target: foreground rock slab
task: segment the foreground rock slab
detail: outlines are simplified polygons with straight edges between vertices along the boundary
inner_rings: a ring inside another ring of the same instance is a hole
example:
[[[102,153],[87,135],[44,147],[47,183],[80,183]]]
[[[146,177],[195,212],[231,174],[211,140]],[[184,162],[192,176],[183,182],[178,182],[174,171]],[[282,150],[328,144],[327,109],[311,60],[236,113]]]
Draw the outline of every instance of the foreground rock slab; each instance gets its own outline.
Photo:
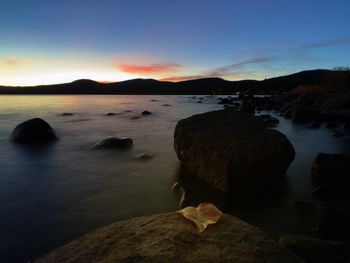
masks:
[[[53,141],[57,139],[55,132],[51,126],[45,121],[39,118],[34,118],[23,122],[16,126],[11,135],[11,139],[16,142],[20,143],[31,144],[38,144]]]
[[[152,263],[165,262],[216,262],[255,263],[298,263],[303,261],[290,251],[271,239],[254,227],[230,215],[224,214],[219,223],[208,228],[205,232],[198,234],[193,223],[174,213],[164,213],[145,217],[141,217],[118,222],[100,229],[54,251],[34,262],[36,263],[63,262],[67,263],[78,262],[88,263],[93,262],[113,263],[122,262],[148,262]]]
[[[175,129],[174,140],[174,146],[178,157],[186,167],[188,171],[219,190],[224,193],[231,193],[238,189],[242,189],[253,192],[253,184],[260,186],[265,183],[277,180],[285,174],[290,163],[294,160],[295,152],[293,147],[285,135],[273,129],[268,129],[268,124],[261,118],[255,117],[251,114],[240,112],[228,108],[224,110],[215,111],[197,115],[179,121]]]

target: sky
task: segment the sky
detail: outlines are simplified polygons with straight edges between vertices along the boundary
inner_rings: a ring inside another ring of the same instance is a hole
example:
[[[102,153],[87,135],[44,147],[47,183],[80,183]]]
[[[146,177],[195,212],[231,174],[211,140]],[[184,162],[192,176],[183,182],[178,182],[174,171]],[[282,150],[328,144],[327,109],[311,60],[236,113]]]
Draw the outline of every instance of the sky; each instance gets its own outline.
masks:
[[[350,0],[335,0],[331,1],[319,0],[180,0],[175,1],[155,0],[0,0],[0,85],[32,85],[62,83],[84,78],[105,82],[109,82],[137,78],[152,78],[161,80],[176,81],[207,77],[218,77],[230,80],[249,79],[263,79],[310,69],[331,69],[338,66],[350,66]]]

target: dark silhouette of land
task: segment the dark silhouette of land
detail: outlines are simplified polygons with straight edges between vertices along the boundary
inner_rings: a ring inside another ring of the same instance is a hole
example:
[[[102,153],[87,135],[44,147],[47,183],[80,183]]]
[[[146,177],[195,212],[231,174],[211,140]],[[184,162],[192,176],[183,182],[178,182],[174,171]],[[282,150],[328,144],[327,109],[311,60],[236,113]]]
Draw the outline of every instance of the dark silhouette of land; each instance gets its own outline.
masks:
[[[261,81],[253,80],[229,81],[219,78],[207,78],[176,82],[160,81],[152,79],[135,79],[111,83],[102,83],[86,79],[77,80],[70,83],[21,87],[7,86],[0,86],[0,94],[146,94],[153,95],[157,94],[161,95],[170,94],[178,95],[221,94],[234,94],[238,92],[261,94],[271,94],[291,91],[296,88],[301,89],[311,89],[309,88],[324,90],[341,89],[350,87],[350,70],[325,70],[319,69],[315,70],[303,71],[298,73],[267,79]]]

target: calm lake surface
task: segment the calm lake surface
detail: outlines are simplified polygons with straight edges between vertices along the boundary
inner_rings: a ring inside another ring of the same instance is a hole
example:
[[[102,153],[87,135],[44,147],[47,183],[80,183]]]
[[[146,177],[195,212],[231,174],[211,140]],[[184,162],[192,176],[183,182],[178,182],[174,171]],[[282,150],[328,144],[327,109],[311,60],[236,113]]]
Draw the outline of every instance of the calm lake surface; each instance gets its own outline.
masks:
[[[27,262],[98,227],[126,218],[162,212],[175,211],[179,208],[180,193],[172,191],[172,185],[176,182],[183,171],[173,148],[173,133],[177,121],[192,115],[222,108],[214,98],[204,97],[203,103],[196,103],[199,99],[192,99],[187,96],[81,96],[77,95],[57,96],[40,95],[36,96],[14,96],[0,96],[0,262]],[[190,198],[190,204],[196,205],[203,201],[213,202],[223,210],[260,227],[272,235],[294,231],[296,222],[292,202],[302,199],[312,199],[310,192],[313,187],[310,180],[311,163],[318,152],[349,152],[349,142],[332,137],[333,131],[325,128],[313,130],[294,125],[279,116],[280,124],[275,128],[286,134],[296,149],[296,158],[289,168],[282,191],[260,206],[232,203],[200,182],[188,182],[187,188]],[[21,122],[34,117],[43,118],[55,129],[59,137],[59,141],[42,150],[34,150],[13,143],[8,139],[14,127]],[[112,136],[133,138],[134,145],[131,151],[88,150],[90,146],[100,140]],[[148,151],[154,157],[149,160],[137,160],[134,155]],[[146,109],[155,114],[137,119],[131,119]],[[62,116],[62,112],[73,112],[74,116]],[[113,116],[105,116],[110,112],[117,113]]]

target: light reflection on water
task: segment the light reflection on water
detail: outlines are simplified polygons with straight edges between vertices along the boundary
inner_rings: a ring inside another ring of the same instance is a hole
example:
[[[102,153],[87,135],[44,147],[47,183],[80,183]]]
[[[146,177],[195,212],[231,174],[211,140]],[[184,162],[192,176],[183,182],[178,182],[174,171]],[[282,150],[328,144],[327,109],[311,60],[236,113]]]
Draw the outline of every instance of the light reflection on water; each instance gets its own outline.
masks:
[[[178,120],[199,113],[223,108],[208,97],[200,104],[186,96],[45,96],[0,96],[0,208],[0,261],[24,262],[98,227],[121,219],[161,212],[178,210],[180,195],[171,191],[171,186],[178,178],[182,171],[173,149],[173,131]],[[216,203],[222,209],[259,226],[268,231],[285,232],[292,231],[294,226],[292,203],[298,199],[310,198],[311,183],[309,177],[312,160],[319,151],[330,152],[340,152],[349,151],[348,145],[333,137],[328,129],[310,130],[292,125],[289,121],[280,118],[278,129],[287,135],[296,149],[296,158],[288,171],[284,191],[271,201],[257,207],[233,204],[199,182],[187,182],[191,204],[196,204],[202,201],[210,201]],[[41,117],[50,123],[60,137],[59,141],[43,149],[34,151],[11,143],[8,138],[13,128],[19,123],[32,117]],[[89,147],[99,140],[111,136],[126,136],[134,138],[134,148],[129,151],[90,151]],[[149,152],[155,157],[147,161],[135,160],[134,155],[141,152]],[[137,119],[130,119],[139,115],[144,110],[149,110],[155,114]],[[62,116],[62,112],[72,112],[75,116]],[[110,112],[117,113],[113,116],[104,116]],[[161,104],[172,104],[166,107]]]

